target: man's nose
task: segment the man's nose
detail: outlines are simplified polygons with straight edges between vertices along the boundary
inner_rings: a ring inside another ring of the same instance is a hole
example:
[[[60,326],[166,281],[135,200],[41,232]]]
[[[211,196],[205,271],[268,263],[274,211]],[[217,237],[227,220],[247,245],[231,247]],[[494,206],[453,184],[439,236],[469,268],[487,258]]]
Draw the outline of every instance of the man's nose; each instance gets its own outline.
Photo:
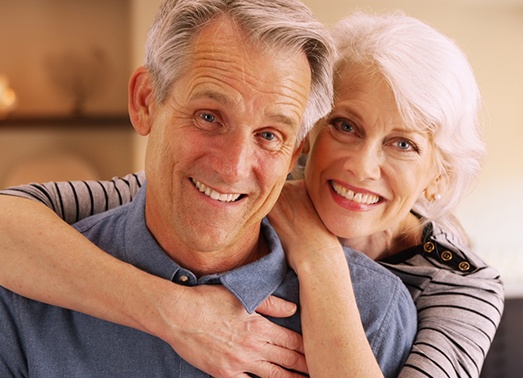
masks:
[[[252,141],[248,136],[242,135],[237,135],[229,138],[223,138],[218,149],[216,150],[215,163],[215,169],[222,177],[226,181],[234,182],[243,178],[249,174],[249,170],[253,156],[253,148]]]

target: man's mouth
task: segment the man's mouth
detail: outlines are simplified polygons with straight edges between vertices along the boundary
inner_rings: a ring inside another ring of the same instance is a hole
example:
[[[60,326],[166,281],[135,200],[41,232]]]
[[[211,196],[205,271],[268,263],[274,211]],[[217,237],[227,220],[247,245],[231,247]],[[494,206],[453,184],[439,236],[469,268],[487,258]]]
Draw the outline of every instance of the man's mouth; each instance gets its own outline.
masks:
[[[225,193],[221,193],[209,187],[193,178],[191,178],[191,181],[198,190],[202,193],[214,200],[226,203],[233,202],[239,199],[243,195],[239,194]]]
[[[330,181],[331,186],[336,193],[341,196],[348,200],[356,202],[362,204],[370,205],[378,203],[380,199],[380,197],[376,195],[365,193],[357,193],[333,181]]]

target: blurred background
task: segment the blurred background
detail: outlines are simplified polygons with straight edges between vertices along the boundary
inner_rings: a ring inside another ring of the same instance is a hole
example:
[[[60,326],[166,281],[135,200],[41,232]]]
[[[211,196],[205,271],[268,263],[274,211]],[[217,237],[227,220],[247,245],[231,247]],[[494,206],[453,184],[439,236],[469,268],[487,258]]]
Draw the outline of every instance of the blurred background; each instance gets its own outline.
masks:
[[[142,63],[145,36],[160,0],[26,0],[22,1],[0,0],[0,187],[34,181],[107,178],[142,169],[145,140],[134,133],[127,116],[127,80],[133,69]],[[523,234],[523,56],[523,0],[304,0],[322,22],[329,25],[356,9],[380,12],[398,10],[425,21],[455,40],[469,57],[484,97],[489,119],[484,130],[488,148],[488,159],[478,185],[459,210],[458,215],[469,232],[479,254],[501,272],[505,282],[507,299],[523,297],[523,251],[518,240]],[[519,345],[518,353],[523,357],[522,349]]]

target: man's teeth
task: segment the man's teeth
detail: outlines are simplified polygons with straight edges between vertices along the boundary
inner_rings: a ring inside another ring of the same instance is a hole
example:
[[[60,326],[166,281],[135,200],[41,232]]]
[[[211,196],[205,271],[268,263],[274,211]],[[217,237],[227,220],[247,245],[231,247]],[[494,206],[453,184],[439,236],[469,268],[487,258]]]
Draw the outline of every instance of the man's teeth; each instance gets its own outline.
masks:
[[[347,199],[358,203],[365,204],[376,204],[379,200],[379,196],[375,195],[368,194],[356,193],[353,191],[342,186],[335,182],[332,182],[332,186],[335,192],[339,195]]]
[[[198,190],[206,195],[212,199],[215,200],[222,202],[233,202],[237,200],[240,196],[240,194],[226,194],[220,193],[216,191],[202,183],[194,179],[191,179],[191,180]]]

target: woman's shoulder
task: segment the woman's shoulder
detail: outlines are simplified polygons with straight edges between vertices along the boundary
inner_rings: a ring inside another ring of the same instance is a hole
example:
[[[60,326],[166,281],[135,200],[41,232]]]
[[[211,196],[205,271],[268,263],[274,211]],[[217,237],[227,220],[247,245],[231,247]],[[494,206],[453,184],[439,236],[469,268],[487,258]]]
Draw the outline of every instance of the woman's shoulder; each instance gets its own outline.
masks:
[[[504,296],[502,283],[498,271],[483,260],[455,235],[434,223],[429,223],[424,229],[422,241],[419,245],[408,249],[382,261],[382,265],[400,277],[415,299],[421,294],[440,290],[444,292],[452,288],[467,288],[467,291],[487,293],[500,299]]]
[[[445,229],[434,222],[430,222],[424,227],[422,239],[419,244],[398,253],[381,261],[384,265],[389,265],[423,267],[446,271],[449,273],[465,276],[477,273],[484,270],[491,270],[496,277],[500,275],[480,257],[464,242],[452,232]]]

